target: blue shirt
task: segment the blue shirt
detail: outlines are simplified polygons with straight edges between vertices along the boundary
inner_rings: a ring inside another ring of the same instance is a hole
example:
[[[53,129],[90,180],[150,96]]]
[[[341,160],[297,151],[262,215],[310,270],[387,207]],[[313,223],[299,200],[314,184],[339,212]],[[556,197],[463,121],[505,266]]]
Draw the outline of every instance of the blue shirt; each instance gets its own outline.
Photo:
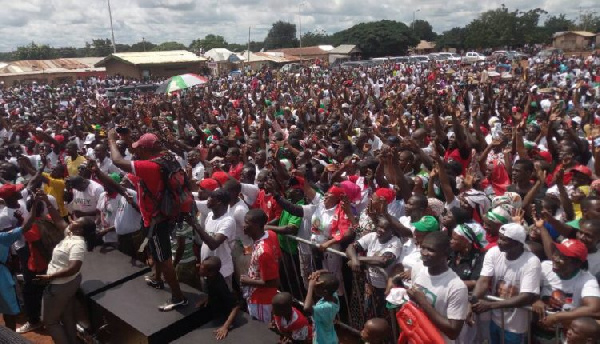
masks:
[[[339,343],[334,325],[334,321],[340,309],[339,301],[337,293],[333,293],[337,303],[333,303],[325,300],[323,298],[319,300],[313,308],[313,320],[315,329],[315,333],[313,337],[313,344],[335,344]]]

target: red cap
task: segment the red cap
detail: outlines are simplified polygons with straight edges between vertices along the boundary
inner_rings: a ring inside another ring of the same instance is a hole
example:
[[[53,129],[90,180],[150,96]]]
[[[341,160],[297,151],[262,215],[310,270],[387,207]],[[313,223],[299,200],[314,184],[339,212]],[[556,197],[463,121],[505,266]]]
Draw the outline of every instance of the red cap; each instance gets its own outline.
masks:
[[[65,141],[65,137],[62,135],[55,135],[54,139],[59,143],[63,143]]]
[[[22,184],[5,184],[0,187],[0,198],[5,199],[12,197],[15,194],[23,190],[25,186]]]
[[[396,197],[396,192],[393,190],[389,188],[378,188],[375,192],[375,194],[379,197],[384,198],[387,202],[389,204],[393,202]]]
[[[552,156],[550,152],[546,151],[539,151],[538,154],[541,157],[547,162],[550,163],[552,163]]]
[[[304,188],[305,180],[304,178],[299,176],[295,176],[296,183],[290,188],[292,189],[296,189],[303,190]]]
[[[587,167],[583,165],[578,165],[573,168],[573,171],[576,171],[586,175],[587,176],[591,178],[592,176],[592,171]]]
[[[198,186],[203,189],[211,192],[215,190],[219,187],[219,185],[218,181],[212,178],[206,178],[198,182]]]
[[[588,250],[586,246],[581,241],[574,239],[569,239],[559,243],[555,243],[556,247],[562,255],[578,259],[583,262],[587,260]]]
[[[155,134],[149,133],[145,133],[147,134],[142,135],[139,140],[133,143],[132,146],[134,148],[154,148],[159,141],[159,139]]]
[[[221,186],[227,182],[229,180],[229,176],[225,172],[221,171],[217,171],[212,174],[212,179],[216,180]]]

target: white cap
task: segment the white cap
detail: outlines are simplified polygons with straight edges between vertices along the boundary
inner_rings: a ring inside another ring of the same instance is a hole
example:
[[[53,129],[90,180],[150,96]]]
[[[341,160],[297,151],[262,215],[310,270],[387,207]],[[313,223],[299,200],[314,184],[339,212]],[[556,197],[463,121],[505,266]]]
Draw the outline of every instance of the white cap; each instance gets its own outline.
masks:
[[[499,232],[501,234],[509,238],[519,242],[525,245],[526,237],[526,233],[525,229],[522,225],[515,223],[509,223],[501,226]]]

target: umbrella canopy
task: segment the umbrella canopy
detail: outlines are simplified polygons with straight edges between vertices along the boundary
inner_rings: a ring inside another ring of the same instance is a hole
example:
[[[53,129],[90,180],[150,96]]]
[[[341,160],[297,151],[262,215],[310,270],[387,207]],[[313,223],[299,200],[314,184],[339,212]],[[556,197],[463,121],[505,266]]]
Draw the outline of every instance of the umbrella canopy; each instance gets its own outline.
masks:
[[[196,85],[206,84],[209,80],[205,77],[190,73],[185,74],[172,77],[157,88],[156,93],[170,93],[181,90],[189,88]]]

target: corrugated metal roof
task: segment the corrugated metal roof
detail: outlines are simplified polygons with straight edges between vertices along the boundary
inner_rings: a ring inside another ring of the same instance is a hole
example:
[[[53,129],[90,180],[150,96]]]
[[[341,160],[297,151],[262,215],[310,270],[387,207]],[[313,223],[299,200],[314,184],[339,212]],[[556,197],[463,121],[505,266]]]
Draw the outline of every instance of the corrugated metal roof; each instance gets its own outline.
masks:
[[[280,52],[250,52],[250,57],[249,62],[270,61],[276,63],[288,63],[295,62],[301,60],[298,56],[286,55]],[[248,58],[248,51],[241,53],[237,55],[245,62]]]
[[[324,50],[317,46],[311,46],[313,47],[291,48],[287,48],[271,50],[269,51],[276,52],[282,52],[287,55],[298,56],[302,56],[307,55],[311,56],[318,55],[325,55],[329,53],[329,52]]]
[[[96,67],[104,66],[107,61],[114,59],[135,65],[160,64],[176,63],[197,62],[206,61],[206,59],[188,51],[182,50],[176,50],[172,51],[163,51],[141,52],[129,52],[112,54],[95,64]]]
[[[585,37],[592,37],[596,36],[596,34],[591,32],[581,31],[564,31],[562,32],[557,32],[553,34],[553,38],[559,37],[568,34],[573,34]]]
[[[49,60],[24,60],[8,62],[4,67],[0,68],[0,73],[19,73],[42,72],[40,71],[49,72],[57,72],[84,69],[90,69],[94,68],[94,64],[101,60],[101,58],[95,57],[91,57],[87,58],[65,58]]]
[[[332,50],[329,51],[329,53],[334,54],[350,54],[354,52],[361,52],[361,51],[356,45],[350,44],[342,44]]]

